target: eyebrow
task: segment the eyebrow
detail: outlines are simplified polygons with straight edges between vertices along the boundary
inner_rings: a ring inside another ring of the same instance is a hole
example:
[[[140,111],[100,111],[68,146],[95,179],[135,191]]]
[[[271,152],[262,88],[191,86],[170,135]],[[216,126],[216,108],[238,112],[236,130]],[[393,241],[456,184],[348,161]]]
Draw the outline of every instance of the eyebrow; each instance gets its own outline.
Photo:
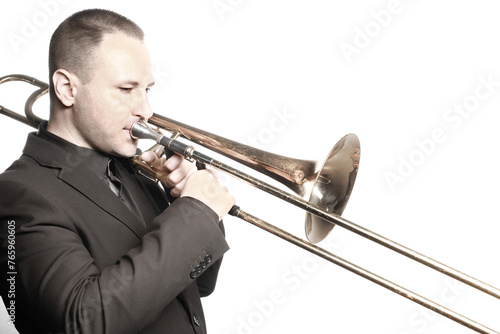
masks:
[[[130,80],[125,80],[127,81],[118,82],[118,86],[126,85],[130,85],[134,87],[136,87],[140,86],[140,83],[136,81]],[[147,87],[151,87],[155,85],[155,84],[154,80],[147,85]]]

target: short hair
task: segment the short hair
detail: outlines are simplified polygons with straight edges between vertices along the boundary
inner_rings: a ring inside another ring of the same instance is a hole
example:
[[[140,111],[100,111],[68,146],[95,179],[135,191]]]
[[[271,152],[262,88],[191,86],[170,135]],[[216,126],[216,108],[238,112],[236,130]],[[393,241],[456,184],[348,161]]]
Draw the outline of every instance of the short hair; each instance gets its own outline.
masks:
[[[49,52],[49,77],[51,98],[55,98],[55,94],[52,79],[54,72],[59,69],[65,69],[77,75],[83,82],[87,82],[91,80],[93,73],[95,58],[93,53],[102,41],[105,34],[120,32],[128,36],[136,38],[140,40],[144,40],[144,32],[138,25],[129,19],[121,15],[109,10],[99,9],[87,9],[73,14],[63,21],[54,32],[50,41]]]

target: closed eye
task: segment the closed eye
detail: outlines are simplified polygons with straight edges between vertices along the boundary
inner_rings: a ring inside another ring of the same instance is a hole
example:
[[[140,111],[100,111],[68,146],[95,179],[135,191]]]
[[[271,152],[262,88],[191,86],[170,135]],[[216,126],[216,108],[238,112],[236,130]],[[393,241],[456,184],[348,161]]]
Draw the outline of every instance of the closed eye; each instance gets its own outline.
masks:
[[[119,87],[120,90],[124,92],[129,92],[133,89],[130,87]]]

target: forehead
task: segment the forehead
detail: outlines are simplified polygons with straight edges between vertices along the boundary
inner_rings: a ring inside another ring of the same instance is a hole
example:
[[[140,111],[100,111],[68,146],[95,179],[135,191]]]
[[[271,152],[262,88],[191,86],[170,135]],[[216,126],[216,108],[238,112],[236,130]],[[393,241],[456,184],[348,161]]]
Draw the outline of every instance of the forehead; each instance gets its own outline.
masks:
[[[104,35],[102,42],[96,50],[95,54],[97,62],[97,72],[110,76],[115,79],[123,79],[131,77],[138,81],[147,80],[152,80],[152,70],[150,56],[148,49],[143,41],[133,37],[128,36],[122,33],[114,33]]]

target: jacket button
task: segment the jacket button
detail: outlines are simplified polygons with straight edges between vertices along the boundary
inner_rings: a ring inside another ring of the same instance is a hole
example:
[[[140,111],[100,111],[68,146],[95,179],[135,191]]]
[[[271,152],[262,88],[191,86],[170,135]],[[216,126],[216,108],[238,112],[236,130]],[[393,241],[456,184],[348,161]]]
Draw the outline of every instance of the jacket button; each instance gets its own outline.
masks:
[[[195,325],[199,327],[201,326],[200,319],[196,314],[194,317],[193,315],[193,321]]]
[[[198,274],[196,270],[192,270],[194,271],[191,271],[190,276],[193,280],[194,279],[198,276]]]

